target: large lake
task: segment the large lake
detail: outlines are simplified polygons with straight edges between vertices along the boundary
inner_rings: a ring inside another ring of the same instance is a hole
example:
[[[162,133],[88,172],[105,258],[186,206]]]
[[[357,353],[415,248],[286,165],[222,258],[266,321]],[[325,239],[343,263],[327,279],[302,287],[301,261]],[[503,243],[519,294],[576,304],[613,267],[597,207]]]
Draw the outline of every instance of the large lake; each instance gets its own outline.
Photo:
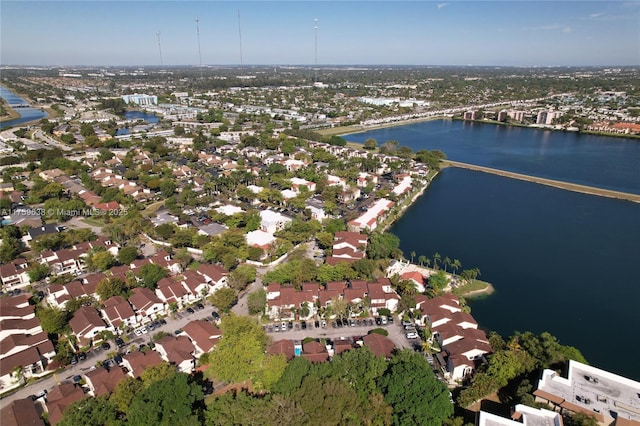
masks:
[[[425,193],[390,230],[401,238],[401,248],[407,256],[411,251],[430,257],[436,252],[461,261],[464,268],[480,267],[482,278],[493,283],[496,291],[493,295],[471,301],[472,313],[484,329],[497,331],[506,337],[516,331],[552,332],[562,343],[578,347],[591,364],[640,381],[640,364],[636,361],[640,346],[640,279],[634,271],[640,257],[640,204],[577,193],[473,171],[450,168],[440,174]],[[636,193],[640,193],[640,144],[636,141],[486,125],[471,125],[461,122],[437,121],[347,136],[348,140],[363,141],[371,136],[381,142],[392,139],[416,149],[442,149],[451,159],[556,179],[566,180]],[[599,170],[612,163],[607,173],[580,174],[590,157],[599,157]],[[618,160],[621,167],[613,167]]]
[[[443,151],[449,159],[509,171],[625,192],[640,194],[640,139],[629,139],[580,134],[576,133],[468,122],[457,120],[437,120],[396,127],[380,129],[346,136],[347,140],[363,143],[367,138],[374,138],[381,144],[388,140],[394,140],[415,150],[426,149],[438,149]]]
[[[16,108],[15,111],[19,113],[21,117],[0,123],[0,129],[2,129],[16,126],[23,123],[39,120],[48,116],[47,113],[39,109],[28,107],[30,108]],[[14,93],[2,86],[0,86],[0,96],[9,104],[22,104],[27,102]]]

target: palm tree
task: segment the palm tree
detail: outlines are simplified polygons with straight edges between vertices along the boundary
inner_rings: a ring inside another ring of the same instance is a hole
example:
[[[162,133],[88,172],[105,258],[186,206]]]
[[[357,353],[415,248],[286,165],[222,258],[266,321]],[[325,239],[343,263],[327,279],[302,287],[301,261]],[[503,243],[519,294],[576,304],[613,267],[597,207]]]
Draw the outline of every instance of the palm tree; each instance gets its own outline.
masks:
[[[447,265],[451,266],[451,259],[449,257],[445,257],[444,262],[445,268],[445,272],[447,272]]]
[[[438,270],[438,262],[440,261],[441,257],[441,256],[437,251],[433,256],[433,261],[434,269]]]
[[[461,263],[458,259],[454,259],[451,265],[453,271],[456,272],[461,267]]]
[[[418,258],[418,263],[419,261],[420,266],[424,266],[428,259],[424,255],[420,255]]]
[[[411,263],[413,263],[414,259],[415,255],[416,257],[416,253],[415,251],[411,251],[410,253],[411,259]]]

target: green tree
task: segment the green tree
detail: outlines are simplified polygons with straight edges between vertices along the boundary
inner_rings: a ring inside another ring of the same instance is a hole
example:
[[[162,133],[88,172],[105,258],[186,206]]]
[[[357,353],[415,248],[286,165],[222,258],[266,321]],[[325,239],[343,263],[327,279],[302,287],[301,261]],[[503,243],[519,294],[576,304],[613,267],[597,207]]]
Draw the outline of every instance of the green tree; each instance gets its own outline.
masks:
[[[433,261],[434,269],[439,269],[439,263],[441,259],[441,255],[440,254],[436,252],[433,256]]]
[[[132,402],[138,394],[143,390],[143,382],[137,378],[127,377],[118,383],[114,391],[110,397],[110,401],[115,404],[118,410],[123,413],[127,413]]]
[[[428,284],[437,292],[441,291],[449,284],[449,280],[446,274],[443,270],[438,270],[436,273],[431,275],[428,279]]]
[[[127,246],[120,249],[118,253],[117,258],[118,262],[122,265],[128,265],[137,258],[139,254],[137,249],[132,246]]]
[[[176,190],[176,186],[175,182],[171,179],[166,178],[162,181],[159,187],[160,190],[162,194],[165,198],[167,198],[174,194],[175,190]]]
[[[5,237],[0,245],[0,263],[8,263],[12,260],[15,259],[20,252],[20,244],[18,239],[10,237],[6,238]]]
[[[418,424],[440,425],[453,414],[453,405],[449,400],[449,391],[443,383],[437,379],[430,366],[423,356],[412,351],[406,350],[400,352],[391,360],[391,364],[385,373],[378,381],[378,385],[384,396],[384,400],[393,407],[393,425]]]
[[[245,289],[249,283],[254,282],[256,278],[256,268],[250,265],[240,265],[234,270],[229,274],[228,281],[229,286],[236,290],[240,291]]]
[[[282,356],[274,356],[266,354],[265,349],[268,338],[260,326],[248,317],[230,315],[223,318],[220,327],[224,337],[210,355],[210,362],[209,373],[219,380],[238,383],[250,380],[254,388],[258,390],[270,390],[279,379],[286,367],[286,359]]]
[[[105,250],[101,250],[93,254],[89,263],[91,265],[91,269],[105,271],[109,269],[115,265],[116,261],[115,257],[109,252]]]
[[[208,404],[204,414],[205,418],[205,425],[210,426],[247,425],[262,423],[263,424],[277,424],[267,421],[273,412],[267,400],[263,398],[257,398],[250,395],[245,391],[238,392],[228,392],[217,397]],[[303,424],[301,423],[283,423],[286,425]],[[303,417],[298,415],[297,420],[301,421]]]
[[[209,295],[209,301],[215,306],[224,312],[229,312],[231,308],[237,301],[237,293],[234,289],[230,288],[220,288],[214,292],[210,297]]]
[[[396,257],[401,253],[399,247],[400,241],[398,237],[389,233],[381,233],[375,232],[370,235],[366,251],[369,258],[374,260],[392,258]]]
[[[195,413],[196,403],[203,398],[202,391],[198,385],[190,379],[188,375],[184,373],[174,372],[173,376],[158,381],[144,388],[133,400],[127,414],[128,423],[135,425],[189,425],[198,424],[198,418]]]
[[[125,282],[121,279],[117,277],[108,277],[101,280],[96,287],[96,292],[100,298],[101,301],[104,301],[114,296],[119,296],[125,294],[126,290],[126,286]]]
[[[41,324],[42,329],[49,334],[63,334],[68,326],[67,314],[65,311],[55,308],[39,308],[36,312]]]
[[[151,289],[155,289],[158,281],[164,277],[168,276],[168,272],[160,266],[155,264],[150,263],[142,266],[139,271],[138,276],[141,280],[141,285]]]
[[[249,312],[252,315],[260,314],[264,312],[267,300],[266,296],[266,292],[264,289],[260,289],[250,293],[249,292],[247,304]]]
[[[342,379],[351,384],[363,401],[367,400],[368,396],[377,391],[376,381],[382,376],[387,367],[387,363],[384,358],[375,356],[368,347],[365,347],[354,350],[346,351],[333,358],[332,365],[333,375]]]
[[[364,145],[364,149],[369,150],[375,150],[377,147],[377,141],[373,138],[369,138],[365,140]]]
[[[125,423],[118,419],[118,415],[116,405],[110,401],[106,395],[98,397],[83,399],[72,404],[65,408],[63,416],[58,425],[66,426],[89,425],[102,425],[109,426],[124,425]]]
[[[36,282],[46,278],[50,273],[50,267],[45,263],[37,263],[30,267],[27,273],[31,283]]]

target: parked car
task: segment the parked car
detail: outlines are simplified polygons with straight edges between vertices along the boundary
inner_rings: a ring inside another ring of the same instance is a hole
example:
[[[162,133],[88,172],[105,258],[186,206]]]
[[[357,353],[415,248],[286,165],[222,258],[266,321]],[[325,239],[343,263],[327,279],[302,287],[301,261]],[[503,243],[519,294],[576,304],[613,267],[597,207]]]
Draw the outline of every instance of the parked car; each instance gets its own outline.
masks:
[[[105,350],[109,350],[111,347],[109,343],[107,342],[103,342],[101,346],[102,349]]]
[[[124,340],[120,338],[116,338],[115,341],[116,344],[118,348],[122,348],[125,344]]]
[[[287,323],[286,321],[282,321],[281,325],[281,329],[282,331],[286,331],[287,329]]]
[[[198,310],[200,310],[204,309],[204,305],[201,303],[197,303],[196,306]]]
[[[220,319],[220,315],[215,311],[213,311],[212,314],[212,316],[216,321]]]
[[[72,355],[70,363],[73,365],[77,364],[78,362],[78,357],[76,355]]]
[[[413,331],[406,333],[406,337],[409,339],[415,339],[419,338],[418,334],[414,331]]]
[[[174,331],[174,334],[177,335],[181,334],[183,331],[182,329],[178,329]]]
[[[82,361],[86,359],[87,358],[87,354],[84,352],[79,352],[77,355],[79,360]]]
[[[191,314],[195,313],[194,309],[190,307],[189,307],[185,310],[190,314]]]
[[[148,333],[148,329],[144,326],[143,325],[140,329],[140,331],[144,334]]]
[[[355,327],[356,325],[356,321],[353,319],[352,318],[349,322],[351,327]]]
[[[137,336],[141,336],[142,334],[142,333],[141,329],[136,329],[135,328],[134,333]]]
[[[159,322],[162,325],[166,325],[167,323],[167,321],[163,318],[164,319],[160,319]]]
[[[302,330],[306,330],[307,328],[307,323],[304,321],[302,321],[300,325],[301,325]]]
[[[322,320],[322,328],[326,328],[327,324],[326,320]]]
[[[274,324],[273,328],[274,332],[278,332],[280,331],[280,327],[279,324],[275,323],[277,324]]]
[[[378,318],[375,318],[375,321],[376,325],[382,325],[382,321],[380,317],[376,317]]]
[[[388,321],[387,322],[387,317],[385,316],[381,316],[381,321],[382,325],[387,325]]]
[[[317,319],[315,322],[314,320],[314,327],[317,328],[315,329],[320,328],[320,323]],[[323,323],[323,329],[326,325],[326,322],[323,321],[324,325]]]
[[[32,400],[35,400],[39,398],[44,397],[47,395],[48,391],[45,389],[44,389],[40,391],[39,392],[32,396]]]

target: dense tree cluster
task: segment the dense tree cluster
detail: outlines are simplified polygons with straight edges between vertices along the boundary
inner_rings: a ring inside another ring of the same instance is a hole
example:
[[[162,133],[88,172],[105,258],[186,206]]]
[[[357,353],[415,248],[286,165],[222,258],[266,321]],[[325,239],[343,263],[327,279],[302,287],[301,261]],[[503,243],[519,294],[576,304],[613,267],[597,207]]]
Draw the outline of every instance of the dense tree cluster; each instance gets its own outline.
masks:
[[[121,381],[111,395],[84,399],[66,407],[63,418],[59,424],[63,426],[90,425],[103,425],[116,426],[128,424],[133,425],[193,425],[202,424],[202,417],[203,399],[202,386],[195,376],[191,376],[184,373],[176,372],[175,367],[168,364],[162,364],[158,366],[147,368],[140,379],[136,379],[128,377]]]
[[[578,349],[570,346],[561,345],[556,338],[547,332],[537,335],[530,332],[517,333],[506,342],[496,333],[491,333],[490,340],[494,353],[490,356],[487,364],[482,366],[474,375],[470,386],[461,392],[458,399],[459,405],[465,407],[482,398],[496,391],[501,390],[499,394],[505,402],[512,404],[523,403],[533,405],[533,398],[529,393],[532,389],[531,384],[538,378],[539,370],[547,368],[562,368],[569,358],[586,364],[586,361]]]

